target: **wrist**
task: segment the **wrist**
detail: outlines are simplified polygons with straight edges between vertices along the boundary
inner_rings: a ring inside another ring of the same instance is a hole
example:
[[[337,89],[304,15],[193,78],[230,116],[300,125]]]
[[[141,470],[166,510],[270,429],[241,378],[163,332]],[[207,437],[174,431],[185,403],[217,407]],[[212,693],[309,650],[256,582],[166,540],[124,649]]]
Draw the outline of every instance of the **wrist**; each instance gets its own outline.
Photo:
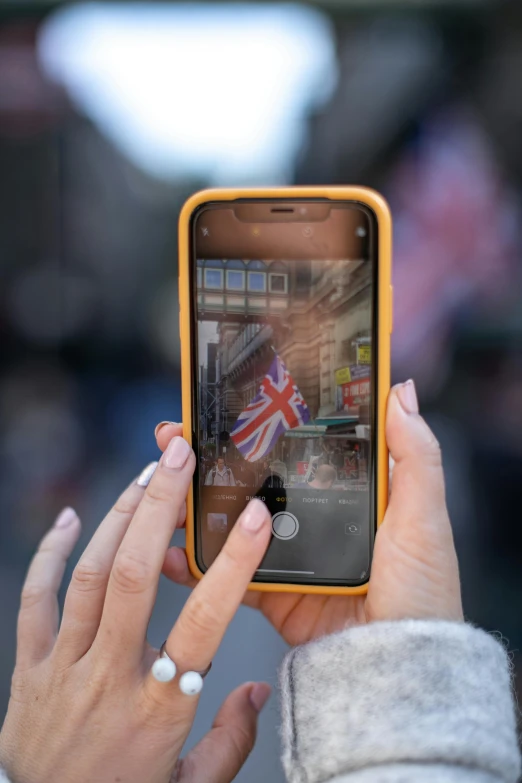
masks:
[[[287,656],[282,670],[284,763],[290,783],[300,783],[304,779],[320,780],[342,775],[370,766],[404,763],[433,764],[455,764],[492,772],[503,780],[516,780],[519,758],[509,664],[505,649],[489,635],[461,622],[405,620],[400,622],[378,622],[351,628],[296,649]]]

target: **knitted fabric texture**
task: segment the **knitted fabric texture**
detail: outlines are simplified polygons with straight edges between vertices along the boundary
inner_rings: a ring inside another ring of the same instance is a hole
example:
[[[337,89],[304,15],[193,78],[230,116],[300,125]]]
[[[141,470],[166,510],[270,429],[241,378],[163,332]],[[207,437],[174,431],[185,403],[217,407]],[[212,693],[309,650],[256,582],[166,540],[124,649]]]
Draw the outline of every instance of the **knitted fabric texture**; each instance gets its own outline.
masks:
[[[289,783],[413,783],[421,780],[431,783],[516,783],[520,768],[509,659],[504,648],[492,636],[463,623],[410,620],[355,627],[295,649],[285,659],[281,674],[283,721],[283,763]]]
[[[503,783],[516,783],[520,770],[509,660],[504,648],[489,635],[468,625],[435,621],[403,621],[355,627],[296,649],[286,657],[281,674],[283,718],[283,762],[289,783]],[[0,769],[0,783],[10,782]]]

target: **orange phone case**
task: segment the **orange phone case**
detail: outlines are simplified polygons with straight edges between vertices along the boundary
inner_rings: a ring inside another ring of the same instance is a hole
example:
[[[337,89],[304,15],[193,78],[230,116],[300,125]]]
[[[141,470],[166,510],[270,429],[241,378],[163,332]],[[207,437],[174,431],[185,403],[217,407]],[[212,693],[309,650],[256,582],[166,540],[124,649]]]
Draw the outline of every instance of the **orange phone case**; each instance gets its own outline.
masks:
[[[370,189],[356,186],[350,187],[316,186],[310,187],[292,187],[209,189],[194,194],[185,203],[180,213],[179,226],[179,285],[183,435],[192,445],[192,399],[194,378],[191,363],[190,345],[192,340],[190,310],[190,228],[192,215],[197,208],[206,203],[249,198],[275,199],[322,198],[345,201],[356,201],[368,206],[374,213],[378,222],[378,322],[377,457],[377,525],[382,524],[388,500],[388,484],[389,466],[384,424],[387,400],[390,387],[390,348],[392,325],[392,297],[391,274],[392,235],[390,210],[383,196]],[[367,592],[368,586],[367,582],[361,586],[349,587],[271,583],[250,583],[249,590],[264,592],[285,592],[314,594],[361,595]],[[186,550],[191,573],[198,579],[204,575],[197,565],[195,551],[193,489],[192,484],[187,499],[186,536]]]

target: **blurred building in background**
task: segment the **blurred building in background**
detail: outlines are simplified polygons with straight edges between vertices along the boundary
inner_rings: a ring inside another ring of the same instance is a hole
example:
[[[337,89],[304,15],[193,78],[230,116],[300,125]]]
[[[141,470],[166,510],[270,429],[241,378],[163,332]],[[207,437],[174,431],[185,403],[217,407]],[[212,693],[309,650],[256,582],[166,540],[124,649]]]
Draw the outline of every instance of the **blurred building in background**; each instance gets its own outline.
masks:
[[[415,377],[425,411],[444,449],[448,497],[462,569],[465,611],[471,620],[504,633],[515,650],[521,647],[522,534],[515,515],[522,504],[522,241],[520,234],[522,178],[522,7],[515,1],[324,2],[314,4],[180,4],[0,3],[0,266],[1,272],[0,461],[0,586],[6,619],[0,643],[0,703],[7,704],[18,598],[28,558],[60,507],[73,504],[84,521],[86,541],[120,490],[156,453],[152,430],[160,419],[180,420],[176,249],[178,209],[187,195],[205,185],[281,183],[360,183],[381,189],[391,203],[395,227],[395,330],[393,346],[394,380]],[[206,729],[224,689],[243,679],[272,679],[284,647],[264,621],[245,610],[235,621],[218,660],[223,677],[206,689],[192,739]],[[238,780],[280,781],[276,707],[263,718],[258,748]],[[150,635],[158,643],[184,598],[184,592],[163,584]],[[207,411],[216,401],[215,355],[208,362]]]

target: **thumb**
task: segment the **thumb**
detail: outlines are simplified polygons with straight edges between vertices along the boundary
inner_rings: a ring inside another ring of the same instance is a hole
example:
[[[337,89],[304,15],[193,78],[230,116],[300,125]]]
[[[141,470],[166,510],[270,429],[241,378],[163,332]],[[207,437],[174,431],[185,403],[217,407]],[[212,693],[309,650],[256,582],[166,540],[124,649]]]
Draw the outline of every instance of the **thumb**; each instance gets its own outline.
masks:
[[[210,732],[178,763],[173,780],[177,783],[230,783],[236,777],[252,750],[256,739],[258,716],[270,696],[271,688],[267,683],[246,683],[235,690],[229,695],[221,707],[215,719]]]
[[[394,462],[392,488],[389,506],[399,506],[403,512],[407,507],[415,514],[421,506],[425,510],[424,517],[429,518],[428,509],[446,514],[444,479],[440,447],[433,433],[419,413],[417,398],[414,384],[412,380],[392,388],[389,396],[386,423],[386,437],[390,454]]]
[[[386,435],[389,449],[394,462],[392,487],[388,508],[376,538],[367,605],[368,612],[372,619],[387,620],[414,618],[462,619],[459,574],[450,521],[447,512],[441,454],[437,440],[424,420],[419,414],[415,387],[412,380],[393,388],[389,395],[386,425]]]

